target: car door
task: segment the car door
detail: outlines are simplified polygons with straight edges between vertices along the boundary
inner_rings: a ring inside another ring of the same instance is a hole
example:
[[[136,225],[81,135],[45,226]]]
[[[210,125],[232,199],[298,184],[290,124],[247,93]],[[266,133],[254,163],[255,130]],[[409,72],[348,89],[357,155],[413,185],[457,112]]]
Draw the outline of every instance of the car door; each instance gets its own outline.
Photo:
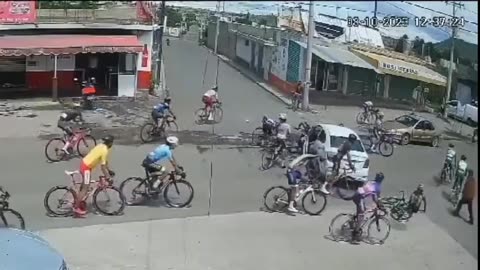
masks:
[[[434,135],[435,137],[435,129],[433,125],[430,121],[424,121],[424,129],[423,133],[424,138],[423,141],[431,141],[433,137]]]
[[[422,120],[418,122],[413,128],[412,136],[413,140],[418,141],[422,141],[424,134],[424,121]]]

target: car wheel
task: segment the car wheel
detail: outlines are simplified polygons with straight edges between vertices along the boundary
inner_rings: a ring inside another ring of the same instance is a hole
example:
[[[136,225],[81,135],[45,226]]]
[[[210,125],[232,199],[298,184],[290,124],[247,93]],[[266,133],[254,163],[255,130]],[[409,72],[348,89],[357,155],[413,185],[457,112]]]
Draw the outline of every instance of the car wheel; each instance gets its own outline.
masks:
[[[439,137],[436,136],[432,138],[431,145],[433,147],[438,147],[439,143]]]
[[[401,140],[401,144],[404,145],[408,145],[410,142],[410,134],[406,133],[402,135]]]

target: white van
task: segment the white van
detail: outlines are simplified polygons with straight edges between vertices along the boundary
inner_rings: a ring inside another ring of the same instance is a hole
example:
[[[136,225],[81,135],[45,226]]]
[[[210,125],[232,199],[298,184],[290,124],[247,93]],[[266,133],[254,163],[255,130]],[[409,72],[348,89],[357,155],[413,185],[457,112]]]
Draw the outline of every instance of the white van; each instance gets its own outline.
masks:
[[[448,116],[461,121],[465,122],[470,125],[473,126],[478,124],[478,103],[472,104],[467,104],[463,105],[457,100],[452,100],[447,103],[446,109],[447,113]]]

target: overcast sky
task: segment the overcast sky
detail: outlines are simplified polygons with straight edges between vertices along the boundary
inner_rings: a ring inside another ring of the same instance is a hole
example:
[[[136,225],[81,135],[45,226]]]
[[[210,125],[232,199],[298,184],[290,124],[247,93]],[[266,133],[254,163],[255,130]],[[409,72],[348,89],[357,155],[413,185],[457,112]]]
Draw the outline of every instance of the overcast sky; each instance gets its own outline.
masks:
[[[452,5],[445,4],[445,1],[433,1],[429,2],[415,1],[407,1],[403,2],[397,1],[378,1],[377,7],[378,17],[390,15],[399,16],[406,16],[410,17],[410,26],[407,28],[395,28],[381,29],[384,33],[394,37],[398,37],[406,33],[412,40],[416,35],[427,41],[437,42],[447,39],[451,34],[451,30],[447,28],[437,28],[433,27],[419,28],[414,26],[413,20],[414,16],[423,17],[445,16],[440,13],[452,14],[453,9]],[[315,1],[315,12],[335,16],[346,19],[348,16],[369,17],[373,16],[374,5],[374,1]],[[222,1],[222,8],[224,4],[225,11],[258,14],[277,14],[278,10],[280,6],[292,6],[301,4],[304,9],[308,9],[308,2],[263,1]],[[457,16],[463,16],[467,22],[463,28],[471,32],[460,30],[457,37],[471,43],[478,44],[478,3],[475,1],[460,1],[464,4],[464,8],[457,9]],[[168,1],[166,5],[185,6],[215,10],[216,6],[218,2],[214,1],[191,2],[189,1]],[[425,8],[432,9],[441,13],[434,12],[424,9]]]

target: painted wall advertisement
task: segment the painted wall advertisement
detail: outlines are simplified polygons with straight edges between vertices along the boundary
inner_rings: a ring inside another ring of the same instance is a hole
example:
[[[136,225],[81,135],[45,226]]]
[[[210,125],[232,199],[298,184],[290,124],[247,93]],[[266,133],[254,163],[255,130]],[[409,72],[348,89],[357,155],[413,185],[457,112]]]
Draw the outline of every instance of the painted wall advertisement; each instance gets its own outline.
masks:
[[[0,24],[22,24],[35,23],[37,19],[36,5],[36,1],[0,1]]]
[[[146,22],[150,22],[153,20],[154,16],[154,14],[153,13],[154,9],[152,1],[136,1],[136,7],[137,17],[138,19]]]

